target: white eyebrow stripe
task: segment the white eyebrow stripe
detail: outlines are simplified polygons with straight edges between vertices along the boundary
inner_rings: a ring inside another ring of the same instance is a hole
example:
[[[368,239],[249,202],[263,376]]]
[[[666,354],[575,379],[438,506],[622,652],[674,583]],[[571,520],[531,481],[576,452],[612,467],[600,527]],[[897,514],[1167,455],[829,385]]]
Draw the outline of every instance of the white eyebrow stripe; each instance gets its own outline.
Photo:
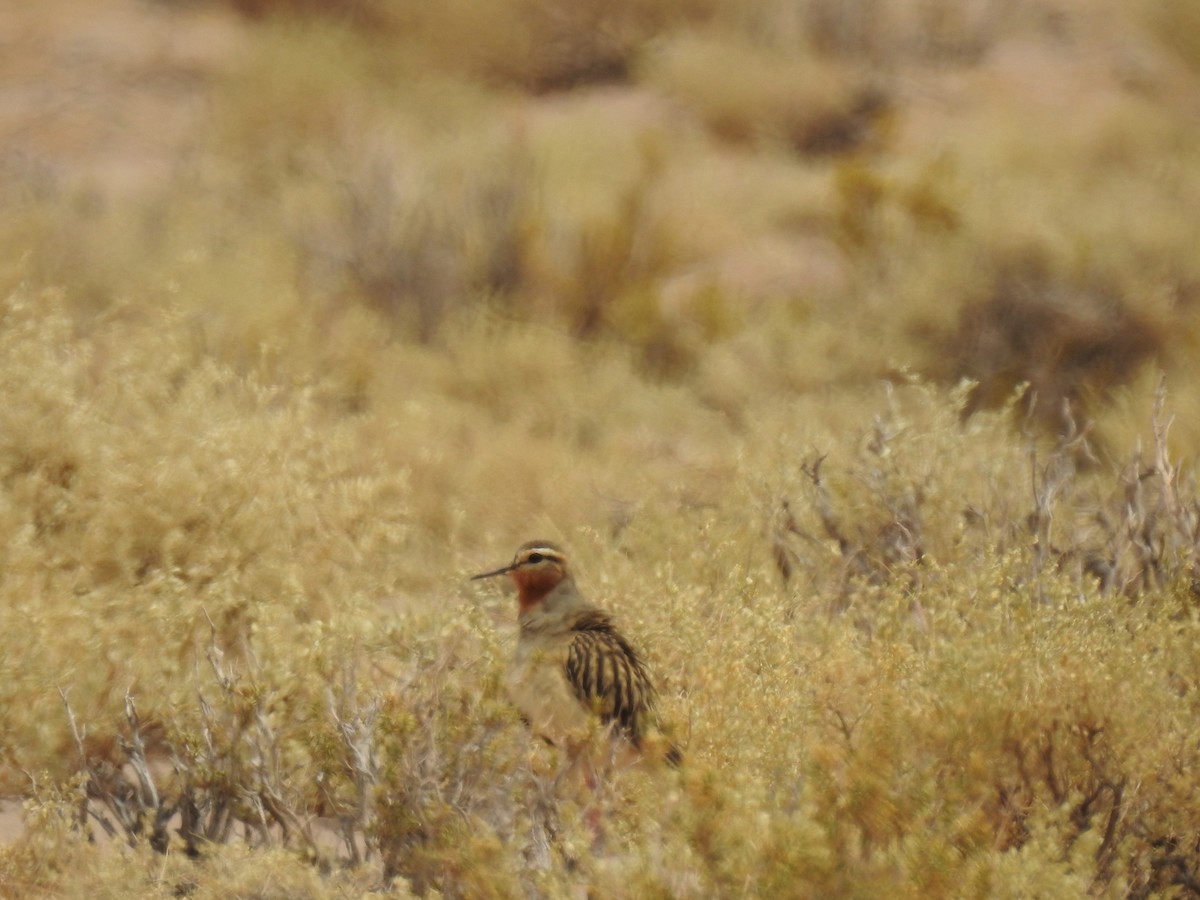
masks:
[[[564,555],[555,549],[546,547],[533,547],[528,549],[522,554],[521,561],[526,562],[532,555],[539,555],[556,561],[562,563],[565,559]]]

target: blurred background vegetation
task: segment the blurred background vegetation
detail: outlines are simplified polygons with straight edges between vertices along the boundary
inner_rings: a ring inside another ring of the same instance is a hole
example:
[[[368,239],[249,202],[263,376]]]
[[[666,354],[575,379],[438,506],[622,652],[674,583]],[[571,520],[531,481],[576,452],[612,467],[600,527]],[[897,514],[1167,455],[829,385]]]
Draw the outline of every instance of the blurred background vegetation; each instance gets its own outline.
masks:
[[[0,9],[0,792],[0,896],[352,896],[371,889],[459,896],[1184,896],[1200,893],[1198,585],[1200,402],[1200,8],[1195,0],[500,0],[92,0]],[[595,796],[574,796],[555,780],[554,754],[531,744],[497,685],[513,636],[512,599],[462,584],[533,536],[570,547],[585,588],[642,639],[688,751],[684,774],[624,773]],[[582,821],[591,804],[606,822],[602,849]]]

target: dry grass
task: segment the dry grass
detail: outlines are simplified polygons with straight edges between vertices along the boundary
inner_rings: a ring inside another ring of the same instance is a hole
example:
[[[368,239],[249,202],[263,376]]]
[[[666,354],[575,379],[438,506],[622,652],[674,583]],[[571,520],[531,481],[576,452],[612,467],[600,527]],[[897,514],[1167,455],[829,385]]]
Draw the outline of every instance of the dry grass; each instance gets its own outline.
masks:
[[[253,55],[215,84],[208,134],[164,192],[121,200],[15,166],[0,217],[0,587],[0,788],[24,802],[24,834],[0,850],[0,896],[578,896],[1184,896],[1200,892],[1195,743],[1200,504],[1196,484],[1197,204],[1195,82],[1156,6],[1109,59],[1068,50],[1104,24],[1084,9],[890,4],[586,3],[570,14],[522,0],[485,12],[457,3],[415,11],[363,1],[331,18],[284,1],[254,4]],[[592,795],[563,782],[556,752],[532,741],[500,689],[515,624],[511,598],[463,580],[539,534],[569,546],[585,590],[612,610],[647,653],[688,761],[681,772],[610,772]],[[888,112],[850,142],[812,143],[822,121],[846,122],[875,84],[887,84]],[[1046,84],[1076,105],[1070,123],[1038,97]]]

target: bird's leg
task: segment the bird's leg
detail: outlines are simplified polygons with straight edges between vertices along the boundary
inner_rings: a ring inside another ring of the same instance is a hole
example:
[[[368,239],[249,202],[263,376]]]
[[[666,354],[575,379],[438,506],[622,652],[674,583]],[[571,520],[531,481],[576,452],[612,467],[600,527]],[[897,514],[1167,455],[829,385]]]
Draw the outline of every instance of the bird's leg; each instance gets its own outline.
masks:
[[[588,790],[588,799],[583,818],[592,833],[592,843],[591,848],[594,853],[603,853],[605,842],[603,798],[603,788],[592,753],[585,753],[582,760],[582,771],[584,782]]]
[[[559,776],[560,782],[582,786],[582,790],[579,799],[583,807],[583,820],[592,835],[591,848],[593,852],[602,852],[605,843],[604,816],[604,780],[597,766],[595,734],[583,739],[569,742],[565,750],[566,761]]]

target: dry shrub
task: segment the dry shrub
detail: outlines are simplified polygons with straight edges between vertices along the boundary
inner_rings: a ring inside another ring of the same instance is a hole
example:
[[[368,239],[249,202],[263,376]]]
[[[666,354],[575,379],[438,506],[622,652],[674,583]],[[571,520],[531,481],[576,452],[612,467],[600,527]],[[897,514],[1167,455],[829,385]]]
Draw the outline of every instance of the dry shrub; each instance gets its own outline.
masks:
[[[1034,253],[1018,255],[1014,260],[993,259],[994,270],[982,299],[964,306],[955,333],[948,335],[940,351],[949,377],[966,377],[978,383],[964,414],[1008,399],[1019,384],[1027,385],[1029,413],[1059,433],[1067,431],[1064,409],[1086,416],[1091,397],[1131,381],[1143,363],[1163,352],[1169,339],[1160,322],[1146,316],[1124,297],[1112,295],[1110,285],[1090,282],[1086,274],[1076,281],[1054,274],[1044,257]]]
[[[838,225],[841,246],[858,261],[867,295],[895,312],[901,328],[927,348],[911,361],[921,371],[952,384],[965,377],[977,383],[965,413],[1006,403],[1019,384],[1028,386],[1022,410],[1053,434],[1066,434],[1073,416],[1085,425],[1097,418],[1118,387],[1134,384],[1151,361],[1173,370],[1172,359],[1188,355],[1190,327],[1176,327],[1191,318],[1195,265],[1176,237],[1194,229],[1182,222],[1179,198],[1150,185],[1126,197],[1123,188],[1090,192],[1084,184],[1061,185],[1059,192],[1033,193],[1040,215],[1016,208],[990,191],[983,197],[966,183],[965,157],[942,159],[905,172],[855,164],[842,166],[837,180],[842,207]],[[1109,203],[1117,203],[1152,232],[1131,241],[1122,234]],[[1093,447],[1104,443],[1102,434],[1089,437]]]
[[[56,685],[76,684],[72,697],[81,719],[120,715],[126,690],[144,677],[154,683],[191,667],[197,641],[208,642],[202,607],[230,647],[256,628],[326,616],[356,590],[378,590],[388,581],[358,581],[368,559],[382,560],[406,539],[404,472],[380,473],[355,446],[353,432],[335,424],[308,393],[268,387],[200,355],[192,328],[166,314],[113,314],[79,335],[54,294],[9,297],[3,308],[4,381],[14,400],[4,407],[0,456],[3,465],[6,626],[39,639],[12,647],[6,661],[16,685],[48,697]],[[54,734],[27,720],[10,733],[24,752],[35,754]],[[80,662],[92,652],[107,661],[95,667]]]
[[[602,333],[615,334],[636,349],[650,368],[664,374],[678,372],[688,355],[684,348],[690,336],[665,320],[657,282],[671,262],[672,250],[667,236],[650,210],[649,197],[657,176],[652,163],[641,178],[631,184],[612,215],[584,221],[579,232],[573,272],[566,277],[571,287],[562,299],[573,320],[573,330],[584,338]]]
[[[949,409],[931,434],[919,397],[902,396],[860,441],[861,458],[839,477],[825,475],[820,461],[802,466],[812,503],[785,502],[772,545],[777,566],[786,578],[825,572],[830,581],[815,586],[835,610],[874,635],[885,620],[888,637],[853,650],[875,658],[870,674],[842,657],[827,664],[858,676],[809,675],[810,708],[822,712],[824,737],[813,737],[812,798],[831,813],[835,854],[863,853],[861,877],[872,878],[874,858],[894,860],[925,815],[957,810],[915,860],[933,854],[906,872],[924,890],[949,891],[948,860],[990,847],[1009,853],[1061,853],[1065,864],[1047,884],[1138,896],[1194,881],[1198,867],[1191,795],[1166,785],[1193,763],[1188,741],[1146,742],[1145,734],[1185,733],[1194,701],[1193,664],[1180,658],[1191,638],[1200,513],[1193,475],[1170,459],[1161,392],[1152,423],[1151,452],[1123,467],[1077,472],[1069,446],[1029,451],[1025,466],[1014,442],[980,422],[954,438],[976,475],[963,479],[964,470],[922,469],[920,445],[956,429]],[[1014,874],[999,856],[969,862],[971,893],[987,894]],[[1010,445],[1004,455],[983,456],[969,449],[977,441]],[[1142,606],[1117,613],[1108,598],[1135,597]],[[898,690],[889,671],[893,664],[906,673]],[[1025,485],[1004,483],[1024,470]],[[963,519],[957,528],[951,520],[956,505]],[[918,813],[935,796],[936,809]]]
[[[860,877],[883,876],[878,867],[904,859],[907,884],[919,889],[986,897],[1014,878],[1060,883],[1059,891],[1144,895],[1149,888],[1166,886],[1178,873],[1165,846],[1189,841],[1190,828],[1177,832],[1195,801],[1160,785],[1177,766],[1189,766],[1192,752],[1179,744],[1149,746],[1145,729],[1182,733],[1192,700],[1179,698],[1168,671],[1149,661],[1164,652],[1174,659],[1188,638],[1139,640],[1107,622],[1105,613],[1085,605],[1030,615],[1027,597],[994,597],[995,606],[973,610],[966,625],[933,615],[933,626],[949,652],[932,655],[862,648],[875,661],[864,667],[839,654],[839,664],[860,674],[855,695],[823,697],[818,687],[812,700],[827,709],[827,722],[813,735],[816,752],[810,776],[822,820],[830,822],[837,856],[860,854]],[[1028,870],[1016,874],[1006,861],[1011,854],[1024,859]],[[1181,860],[1184,880],[1195,872],[1196,858]],[[1103,673],[1081,662],[1103,657]],[[936,822],[930,841],[916,835]],[[970,590],[978,585],[960,575],[959,586]],[[963,877],[970,888],[952,887]]]
[[[68,302],[74,311],[88,312],[104,309],[140,278],[145,276],[144,261],[162,249],[161,208],[156,205],[132,212],[87,188],[69,188],[50,172],[43,187],[23,190],[18,180],[11,182],[3,198],[4,213],[0,220],[0,239],[13,249],[1,274],[6,297],[27,286],[70,288]]]
[[[388,5],[380,0],[222,0],[239,13],[253,19],[318,16],[346,22],[364,29],[378,28],[389,22]]]
[[[1003,553],[1010,549],[992,521],[965,533],[962,524],[993,516],[1006,521],[1019,520],[1024,497],[1006,482],[1012,469],[1021,467],[1021,457],[1002,420],[992,413],[960,426],[953,419],[953,405],[965,402],[966,386],[960,388],[949,403],[929,403],[928,388],[909,380],[884,385],[885,403],[869,427],[853,435],[848,459],[834,460],[824,453],[811,452],[793,463],[795,476],[803,486],[802,500],[790,492],[777,499],[772,518],[771,546],[775,565],[786,582],[797,576],[818,596],[830,597],[831,609],[847,610],[857,597],[868,603],[881,587],[896,588],[911,599],[918,622],[921,618],[920,595],[939,564],[963,561],[983,549],[977,542],[990,533],[996,541],[986,549]],[[960,448],[958,455],[948,452],[952,443]]]
[[[892,105],[887,95],[854,71],[815,54],[756,45],[733,34],[701,33],[677,35],[656,52],[646,67],[645,79],[688,105],[715,136],[734,143],[785,147],[800,153],[813,155],[843,153],[878,143]]]
[[[1190,4],[1169,3],[1164,0],[1146,0],[1141,5],[1141,15],[1152,33],[1194,71],[1200,72],[1200,42],[1196,39],[1200,31],[1200,11]]]
[[[862,57],[878,61],[911,58],[966,64],[978,62],[995,43],[1016,22],[1035,17],[1020,3],[1002,3],[995,0],[975,0],[969,3],[946,0],[915,4],[885,0],[854,0],[845,4],[826,0],[811,0],[801,6],[804,27],[812,43],[826,53]],[[775,0],[756,4],[769,10],[782,6]]]
[[[530,154],[508,134],[472,134],[469,140],[422,147],[395,134],[377,134],[339,161],[335,170],[322,170],[323,194],[290,226],[299,249],[306,293],[332,299],[333,307],[361,301],[383,313],[398,329],[429,342],[450,312],[482,295],[501,300],[523,285],[525,260],[538,202],[538,187]]]
[[[441,353],[409,344],[378,351],[385,385],[406,384],[400,397],[376,387],[358,412],[322,400],[322,390],[263,384],[264,370],[237,376],[197,349],[187,319],[169,310],[96,319],[77,329],[52,294],[10,299],[4,311],[6,418],[3,725],[12,764],[39,774],[25,838],[0,852],[5,879],[28,894],[60,891],[79,866],[96,866],[85,885],[157,892],[258,890],[267,875],[316,896],[370,886],[458,895],[627,891],[697,897],[737,892],[876,895],[897,886],[914,895],[1142,892],[1187,883],[1197,870],[1189,742],[1196,678],[1187,576],[1194,557],[1195,505],[1185,470],[1155,441],[1156,477],[1124,482],[1119,469],[1069,470],[1070,448],[1037,449],[1009,431],[1003,411],[960,419],[965,389],[951,396],[918,382],[895,385],[880,403],[759,398],[737,432],[683,390],[648,387],[601,350],[527,326],[463,328]],[[490,562],[536,522],[566,534],[590,594],[617,613],[650,652],[667,716],[688,746],[682,775],[633,770],[606,781],[596,799],[564,789],[555,752],[534,745],[499,690],[514,610],[456,588],[468,554]],[[791,580],[781,587],[762,537],[763,514],[783,496],[791,500]],[[75,829],[103,817],[129,850],[89,849]],[[1087,565],[1108,539],[1119,576],[1102,585]],[[1083,527],[1099,499],[1112,523],[1107,538]],[[594,802],[604,831],[601,849],[584,813]],[[484,421],[490,441],[484,455],[468,436]],[[154,864],[144,847],[166,843],[166,858]],[[818,435],[826,462],[805,465]],[[68,695],[74,730],[55,687]]]
[[[234,840],[265,852],[277,847],[318,864],[355,863],[455,895],[475,895],[503,862],[512,885],[553,884],[567,875],[566,851],[545,836],[548,828],[585,846],[573,821],[558,825],[551,767],[536,775],[521,758],[529,742],[507,704],[497,701],[496,629],[475,615],[460,621],[423,596],[454,575],[444,539],[412,538],[410,480],[392,441],[408,442],[427,473],[445,482],[446,466],[461,479],[443,493],[434,478],[419,478],[422,508],[435,506],[454,530],[471,447],[434,466],[426,445],[428,420],[414,397],[393,400],[389,410],[409,409],[408,427],[391,417],[373,440],[363,411],[350,411],[319,385],[266,384],[267,371],[288,372],[268,360],[244,374],[206,354],[201,322],[176,310],[120,309],[74,324],[60,295],[11,296],[3,309],[4,382],[14,395],[3,418],[4,552],[3,750],[7,782],[33,794],[42,809],[60,809],[53,785],[80,772],[61,811],[82,831],[204,859],[224,857],[220,845]],[[488,392],[498,387],[493,373],[445,360],[425,372],[443,409],[459,409],[463,421],[504,411],[452,399],[453,389],[470,396],[466,371]],[[507,349],[513,361],[541,377],[573,371],[568,337],[547,360],[545,336],[527,335]],[[33,835],[3,858],[16,884],[42,884],[31,859],[43,837]],[[627,394],[628,369],[604,364],[591,373],[598,396]],[[517,422],[497,429],[526,445],[525,396],[501,390]],[[561,439],[555,409],[534,405],[545,444]],[[537,874],[506,854],[514,842],[528,841]],[[440,563],[398,570],[391,559],[426,552]],[[467,332],[460,352],[478,359],[481,342],[497,338]],[[478,842],[463,844],[462,810],[469,811]],[[52,770],[31,787],[20,771]],[[221,884],[213,875],[197,875],[180,883]],[[414,348],[398,348],[393,366],[409,360]],[[482,471],[481,487],[499,482]],[[479,510],[493,502],[479,490]]]
[[[567,5],[538,0],[516,3],[512,13],[521,26],[521,48],[527,52],[524,56],[498,58],[492,62],[492,71],[503,78],[536,91],[560,90],[598,81],[628,80],[644,45],[668,27],[704,13],[710,3],[706,0],[623,0],[618,3],[589,1]]]
[[[1160,383],[1154,411],[1152,436],[1146,451],[1139,447],[1121,466],[1112,484],[1100,489],[1083,506],[1070,552],[1082,561],[1083,569],[1098,579],[1101,589],[1137,598],[1156,590],[1171,592],[1184,590],[1196,598],[1200,572],[1200,494],[1197,490],[1195,471],[1172,458],[1167,441],[1171,423],[1165,408],[1165,380]]]
[[[383,703],[372,749],[378,759],[368,837],[380,856],[385,879],[403,877],[420,895],[434,889],[447,896],[510,895],[536,889],[540,880],[555,881],[565,873],[552,768],[535,771],[530,764],[530,743],[501,694],[493,665],[495,626],[474,615],[460,619],[451,638],[413,642],[395,677],[400,689]]]
[[[962,418],[968,387],[945,391],[895,374],[905,359],[952,380],[974,360],[941,369],[920,352],[971,332],[1049,394],[1076,396],[1058,360],[1120,383],[1152,346],[1194,375],[1195,170],[1192,121],[1149,91],[1076,134],[981,94],[950,95],[949,116],[872,156],[838,167],[780,152],[755,132],[734,151],[643,100],[645,88],[546,98],[511,120],[513,95],[466,79],[547,90],[639,72],[660,39],[664,57],[703,32],[734,62],[759,43],[788,61],[817,33],[829,56],[972,60],[992,45],[999,6],[762,4],[698,26],[683,7],[504,5],[392,6],[372,38],[321,21],[261,28],[258,63],[230,79],[227,115],[200,165],[148,212],[57,196],[30,173],[24,207],[3,217],[5,240],[31,253],[3,270],[5,283],[63,281],[68,296],[21,285],[0,306],[0,784],[27,800],[24,835],[0,850],[0,893],[16,896],[359,896],[368,891],[565,896],[1144,896],[1193,890],[1200,879],[1195,776],[1197,503],[1187,433],[1171,444],[1164,401],[1141,454],[1099,453],[1074,401],[1057,438],[1013,434],[1005,407]],[[535,533],[570,546],[586,590],[643,642],[688,761],[681,775],[614,775],[593,799],[556,784],[561,758],[532,741],[498,689],[515,615],[510,600],[466,593],[458,582]],[[664,305],[661,284],[698,254],[802,233],[847,255],[846,289],[818,299],[799,289],[768,311],[714,290],[683,311]],[[786,105],[748,61],[754,83],[738,88],[787,123]],[[1171,376],[1183,422],[1195,408],[1194,378]],[[1115,416],[1145,424],[1151,403],[1129,392]],[[722,382],[719,404],[688,377],[693,366]],[[1012,308],[1054,342],[1025,345]]]
[[[347,24],[393,48],[398,47],[425,60],[429,66],[462,76],[510,85],[540,93],[627,79],[643,47],[661,32],[677,24],[706,15],[712,0],[621,0],[615,3],[584,2],[565,4],[536,0],[513,0],[484,7],[460,0],[433,5],[389,4],[374,0],[340,0],[331,4],[314,0],[225,0],[241,13],[256,19],[268,18],[280,24],[315,18]]]
[[[698,298],[685,309],[674,310],[662,291],[666,277],[680,265],[687,255],[661,203],[668,152],[660,135],[649,130],[634,141],[632,172],[616,182],[594,209],[577,209],[564,202],[552,203],[550,186],[543,189],[547,199],[527,247],[531,261],[523,298],[520,293],[510,308],[525,319],[555,318],[574,336],[585,339],[616,340],[629,348],[645,370],[658,377],[678,378],[692,367],[705,348],[737,331],[740,318],[731,301],[716,290]]]
[[[518,0],[484,7],[464,0],[393,11],[393,29],[435,68],[496,84],[515,86],[536,93],[562,91],[598,83],[621,82],[629,78],[645,46],[662,33],[687,22],[707,16],[712,0],[621,0],[605,3],[593,1],[565,4],[536,0]]]
[[[329,148],[342,145],[360,128],[364,110],[374,105],[381,80],[398,78],[398,72],[386,68],[353,29],[329,24],[283,21],[256,34],[253,54],[249,54],[238,68],[214,85],[214,114],[209,125],[207,145],[211,152],[181,178],[182,183],[213,181],[220,185],[224,209],[237,212],[236,223],[272,211],[268,201],[277,200],[282,185],[320,161]],[[236,166],[221,165],[229,157],[238,161]]]
[[[842,247],[852,254],[872,256],[888,243],[891,228],[914,230],[917,234],[939,238],[956,233],[963,225],[952,164],[943,159],[933,161],[914,173],[901,177],[889,176],[868,164],[854,160],[843,161],[836,170],[835,183],[838,204],[834,235]],[[868,267],[880,261],[863,259]]]
[[[560,892],[593,873],[581,850],[592,838],[552,753],[534,747],[509,704],[501,699],[495,665],[497,629],[476,611],[461,606],[453,615],[406,614],[385,636],[364,634],[361,608],[314,628],[260,628],[227,651],[215,626],[192,677],[173,687],[169,725],[142,722],[133,696],[125,697],[125,721],[116,735],[78,718],[66,696],[65,718],[75,739],[79,772],[65,787],[34,783],[26,836],[0,854],[0,870],[12,874],[12,884],[53,891],[62,885],[56,874],[36,872],[36,853],[52,839],[67,857],[78,857],[79,836],[124,842],[137,857],[147,847],[176,861],[155,864],[142,857],[135,872],[100,863],[96,884],[118,877],[153,891],[213,892],[250,876],[244,870],[226,871],[223,862],[251,849],[264,866],[280,865],[282,881],[303,884],[316,896],[338,896],[347,882],[367,889],[460,897],[527,891]],[[196,870],[179,865],[181,859],[196,859]]]
[[[964,425],[954,440],[959,446],[991,442],[1004,449],[985,462],[972,453],[966,466],[947,473],[943,454],[931,449],[956,429],[943,417],[950,408],[913,407],[913,388],[888,389],[888,406],[859,441],[854,465],[830,475],[827,456],[811,454],[799,466],[809,500],[802,508],[794,497],[784,497],[772,524],[772,556],[785,582],[802,573],[820,593],[836,596],[833,609],[847,609],[854,597],[884,585],[901,587],[913,600],[918,623],[924,622],[917,598],[938,566],[965,562],[974,556],[1028,554],[1028,591],[1040,597],[1039,578],[1050,572],[1072,579],[1082,594],[1092,590],[1136,598],[1193,584],[1200,561],[1200,499],[1192,471],[1170,456],[1165,382],[1160,385],[1150,424],[1150,450],[1136,449],[1126,460],[1102,466],[1086,447],[1087,437],[1069,418],[1063,434],[1052,442],[1028,433],[1024,450],[1006,434],[1001,412]],[[973,390],[967,382],[954,397],[962,410],[971,408]],[[1022,473],[1020,484],[1005,484],[1015,471]],[[1007,406],[1019,405],[1019,391],[1010,395]],[[947,491],[948,477],[960,488]]]

